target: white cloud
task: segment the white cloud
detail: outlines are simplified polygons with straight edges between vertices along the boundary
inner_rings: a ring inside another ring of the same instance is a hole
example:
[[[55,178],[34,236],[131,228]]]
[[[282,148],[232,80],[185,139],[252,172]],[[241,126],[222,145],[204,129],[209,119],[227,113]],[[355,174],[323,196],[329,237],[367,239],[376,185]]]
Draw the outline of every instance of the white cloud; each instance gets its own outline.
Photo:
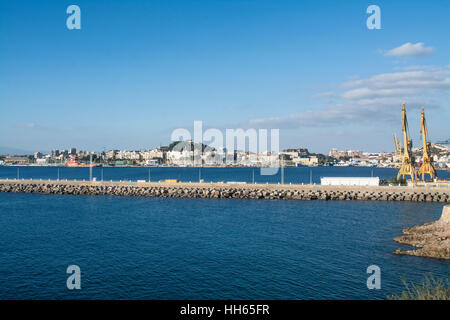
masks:
[[[365,79],[350,81],[341,84],[341,88],[352,88],[364,86],[379,89],[387,88],[385,89],[402,88],[418,88],[441,89],[450,88],[450,69],[438,69],[431,71],[423,70],[388,73],[381,74],[373,76],[367,79]]]
[[[22,123],[14,125],[15,128],[22,129],[39,129],[41,126],[34,122],[29,122],[25,123]]]
[[[318,93],[313,95],[312,98],[318,98],[333,97],[335,95],[334,92],[330,91],[326,92],[324,92]]]
[[[339,87],[342,92],[330,93],[315,95],[319,98],[334,96],[338,99],[333,105],[317,110],[311,110],[281,118],[279,117],[254,119],[249,121],[248,126],[270,128],[296,128],[308,126],[333,126],[350,125],[366,123],[391,122],[398,121],[401,104],[406,102],[408,110],[420,109],[423,105],[426,109],[440,108],[441,104],[440,99],[450,91],[450,69],[442,68],[428,69],[422,70],[387,73],[375,75],[366,79],[355,80],[342,83]]]
[[[425,48],[424,43],[420,42],[413,44],[409,42],[406,43],[400,46],[390,50],[384,53],[385,56],[401,56],[421,58],[426,57],[432,54],[434,50],[432,47],[426,47]]]
[[[419,91],[415,88],[400,88],[378,89],[374,89],[363,87],[364,88],[359,88],[347,91],[341,95],[342,98],[352,100],[356,100],[368,98],[384,97],[399,96],[403,96],[415,94]]]
[[[37,124],[33,122],[29,122],[31,123],[27,123],[24,125],[28,128],[36,128],[37,126]]]

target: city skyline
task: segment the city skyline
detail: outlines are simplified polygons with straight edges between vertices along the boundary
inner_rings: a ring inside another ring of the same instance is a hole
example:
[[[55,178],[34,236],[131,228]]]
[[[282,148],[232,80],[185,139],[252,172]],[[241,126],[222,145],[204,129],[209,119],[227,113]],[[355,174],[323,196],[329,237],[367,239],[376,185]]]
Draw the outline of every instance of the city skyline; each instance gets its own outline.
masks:
[[[67,30],[66,25],[68,3],[15,1],[0,4],[0,74],[0,148],[28,151],[42,151],[73,146],[88,150],[118,149],[137,150],[170,144],[170,133],[177,128],[191,129],[193,121],[201,119],[208,128],[280,128],[280,149],[304,147],[313,152],[327,153],[331,148],[391,152],[394,148],[391,134],[401,132],[401,104],[405,101],[414,147],[420,147],[419,121],[421,107],[425,106],[431,142],[448,139],[450,76],[449,54],[450,45],[446,39],[449,4],[446,0],[429,3],[390,1],[379,1],[375,4],[381,8],[381,30],[369,30],[366,26],[368,2],[350,1],[330,11],[311,1],[260,1],[253,3],[206,1],[202,2],[178,1],[159,3],[132,1],[125,3],[106,1],[76,1],[81,10],[82,30]]]

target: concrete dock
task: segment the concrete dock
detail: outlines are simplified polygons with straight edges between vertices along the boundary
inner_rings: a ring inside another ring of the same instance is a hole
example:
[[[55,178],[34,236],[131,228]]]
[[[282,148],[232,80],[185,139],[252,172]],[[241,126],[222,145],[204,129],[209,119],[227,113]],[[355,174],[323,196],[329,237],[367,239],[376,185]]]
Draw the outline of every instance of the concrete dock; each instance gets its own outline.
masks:
[[[228,198],[251,199],[317,200],[351,200],[374,201],[405,201],[450,203],[450,187],[412,187],[390,186],[335,186],[280,184],[197,183],[153,182],[118,181],[109,182],[103,181],[43,180],[0,180],[0,192],[19,193],[61,194],[82,195],[144,196],[149,197],[198,198]]]

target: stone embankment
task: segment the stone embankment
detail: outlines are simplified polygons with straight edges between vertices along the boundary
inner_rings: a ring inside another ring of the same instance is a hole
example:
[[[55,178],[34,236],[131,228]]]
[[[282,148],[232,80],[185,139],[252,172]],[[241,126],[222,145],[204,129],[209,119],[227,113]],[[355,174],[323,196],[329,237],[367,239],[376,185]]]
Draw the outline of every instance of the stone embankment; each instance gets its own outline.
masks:
[[[394,239],[397,243],[406,244],[419,248],[416,250],[411,250],[403,251],[399,248],[393,253],[407,255],[445,259],[450,260],[450,206],[444,206],[441,218],[437,221],[427,223],[421,226],[417,226],[403,230],[404,235]]]
[[[352,200],[375,201],[405,201],[450,203],[450,188],[423,188],[401,187],[357,187],[306,185],[283,185],[204,183],[157,183],[122,181],[118,182],[100,182],[33,180],[0,180],[0,192],[22,193],[92,195],[136,196],[186,198],[228,198],[251,199],[276,199],[299,200]]]

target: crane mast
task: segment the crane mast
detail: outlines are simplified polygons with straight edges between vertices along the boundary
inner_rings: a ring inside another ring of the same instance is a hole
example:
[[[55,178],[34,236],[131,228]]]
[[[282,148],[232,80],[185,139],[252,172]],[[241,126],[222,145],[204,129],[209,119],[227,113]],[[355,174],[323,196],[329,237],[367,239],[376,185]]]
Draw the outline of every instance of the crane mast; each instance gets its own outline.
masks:
[[[412,141],[410,137],[407,119],[406,112],[405,104],[402,105],[402,121],[403,143],[403,148],[402,163],[396,179],[404,178],[405,180],[407,176],[410,176],[413,183],[415,183],[415,171],[412,164],[412,155],[411,151],[412,147]]]
[[[422,106],[421,117],[421,123],[420,132],[422,136],[423,146],[423,151],[422,164],[418,171],[418,175],[422,181],[425,181],[425,175],[428,173],[432,182],[437,177],[437,173],[431,162],[431,143],[429,142],[426,121],[424,112],[424,108]]]

